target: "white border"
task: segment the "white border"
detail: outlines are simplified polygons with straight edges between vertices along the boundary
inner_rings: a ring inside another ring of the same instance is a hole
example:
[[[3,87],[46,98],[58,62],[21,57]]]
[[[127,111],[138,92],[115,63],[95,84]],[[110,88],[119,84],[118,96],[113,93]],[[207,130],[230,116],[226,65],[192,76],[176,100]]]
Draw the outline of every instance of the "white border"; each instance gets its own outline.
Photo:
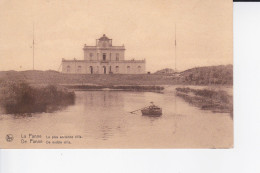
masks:
[[[235,109],[234,113],[235,135],[235,142],[234,149],[229,149],[179,150],[175,149],[169,150],[75,150],[0,150],[0,173],[16,173],[20,172],[27,173],[47,173],[56,172],[69,173],[73,172],[82,173],[90,172],[107,173],[137,173],[170,173],[174,172],[181,173],[218,173],[222,172],[251,173],[255,173],[260,172],[260,93],[260,85],[259,78],[260,70],[259,66],[260,52],[260,3],[234,3],[234,99]]]

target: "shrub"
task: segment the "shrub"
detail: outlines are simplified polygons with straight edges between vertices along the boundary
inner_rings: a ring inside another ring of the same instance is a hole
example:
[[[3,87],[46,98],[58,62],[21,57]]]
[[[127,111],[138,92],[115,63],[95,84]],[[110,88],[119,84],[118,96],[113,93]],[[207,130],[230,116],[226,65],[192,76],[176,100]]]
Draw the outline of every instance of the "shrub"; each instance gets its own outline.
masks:
[[[0,99],[0,103],[7,113],[26,113],[41,112],[45,112],[54,111],[60,108],[74,103],[75,97],[75,92],[69,92],[63,88],[58,89],[58,86],[50,85],[46,87],[42,87],[38,88],[32,87],[28,84],[23,82],[21,83],[12,83],[6,86],[2,90]]]

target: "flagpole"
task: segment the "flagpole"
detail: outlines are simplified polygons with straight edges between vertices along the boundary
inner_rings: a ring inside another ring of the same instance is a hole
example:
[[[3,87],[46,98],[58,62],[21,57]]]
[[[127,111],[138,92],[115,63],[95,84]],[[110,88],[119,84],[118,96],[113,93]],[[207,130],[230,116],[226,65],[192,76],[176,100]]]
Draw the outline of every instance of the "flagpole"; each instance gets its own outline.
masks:
[[[33,23],[33,71],[34,69],[34,21]]]
[[[176,66],[177,62],[176,59],[177,61],[176,54],[177,56],[176,49],[177,45],[176,38],[176,22],[175,25],[175,71],[176,73],[176,68],[177,64]]]

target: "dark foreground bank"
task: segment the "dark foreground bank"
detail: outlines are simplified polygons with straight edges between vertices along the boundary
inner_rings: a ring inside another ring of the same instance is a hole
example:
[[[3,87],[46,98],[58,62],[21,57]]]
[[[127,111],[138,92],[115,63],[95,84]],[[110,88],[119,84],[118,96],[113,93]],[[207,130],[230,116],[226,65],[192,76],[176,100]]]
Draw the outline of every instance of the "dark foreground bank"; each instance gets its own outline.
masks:
[[[4,111],[2,112],[9,114],[20,114],[24,113],[45,112],[52,112],[56,110],[60,109],[74,103],[75,99],[75,93],[71,92],[64,88],[52,85],[41,87],[33,87],[26,83],[22,82],[23,83],[9,83],[1,84],[0,97],[0,105]]]
[[[233,97],[227,94],[227,92],[220,90],[200,89],[192,89],[187,87],[185,88],[176,88],[176,94],[181,97],[186,101],[204,110],[210,110],[214,112],[230,113],[230,114],[233,118]]]

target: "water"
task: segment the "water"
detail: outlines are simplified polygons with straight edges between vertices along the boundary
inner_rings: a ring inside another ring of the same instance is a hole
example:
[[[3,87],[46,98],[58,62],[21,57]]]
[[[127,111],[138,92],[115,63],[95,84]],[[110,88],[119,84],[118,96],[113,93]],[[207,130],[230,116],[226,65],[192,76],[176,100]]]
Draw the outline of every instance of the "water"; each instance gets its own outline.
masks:
[[[1,139],[0,143],[7,144],[4,140],[6,134],[12,133],[17,140],[8,143],[9,147],[28,148],[32,147],[43,148],[69,148],[73,146],[73,148],[230,148],[233,144],[233,121],[228,113],[214,113],[197,108],[171,93],[137,92],[115,91],[77,91],[75,104],[64,109],[53,113],[35,113],[30,116],[4,115],[0,115],[0,124],[1,130],[0,135]],[[64,135],[79,135],[83,138],[77,139],[72,139],[70,144],[61,145],[55,144],[46,145],[44,140],[42,144],[21,144],[21,134],[41,134],[44,139],[46,135],[50,136],[55,135],[59,136]],[[163,108],[163,115],[160,117],[154,117],[142,116],[140,110],[134,114],[128,113],[132,111],[148,105],[152,101]]]

